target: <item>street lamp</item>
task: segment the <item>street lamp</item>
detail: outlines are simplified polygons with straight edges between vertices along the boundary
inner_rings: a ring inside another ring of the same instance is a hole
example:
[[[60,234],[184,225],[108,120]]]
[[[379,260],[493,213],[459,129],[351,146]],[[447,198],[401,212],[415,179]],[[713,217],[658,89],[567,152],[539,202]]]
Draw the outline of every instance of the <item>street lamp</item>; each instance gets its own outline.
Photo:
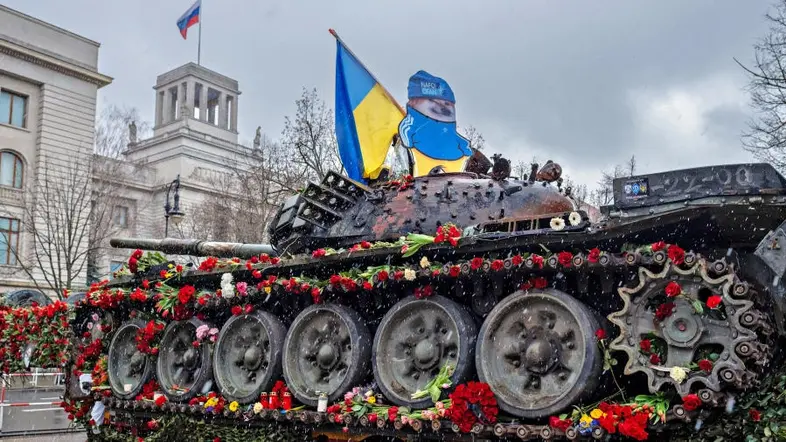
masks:
[[[180,210],[179,206],[180,194],[179,196],[180,180],[179,173],[175,179],[168,185],[167,190],[165,207],[165,216],[166,220],[165,229],[165,237],[168,237],[169,218],[171,217],[174,224],[178,226],[185,214]],[[173,194],[174,205],[170,205],[170,195]]]

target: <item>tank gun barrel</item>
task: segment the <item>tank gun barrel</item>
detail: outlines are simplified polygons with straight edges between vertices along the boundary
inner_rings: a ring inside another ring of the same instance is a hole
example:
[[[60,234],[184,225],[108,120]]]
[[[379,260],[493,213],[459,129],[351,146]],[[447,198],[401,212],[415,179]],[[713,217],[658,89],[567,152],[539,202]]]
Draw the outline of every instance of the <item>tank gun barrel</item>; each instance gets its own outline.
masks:
[[[114,248],[140,249],[142,250],[157,251],[168,254],[199,256],[213,256],[225,258],[235,257],[242,258],[248,258],[262,254],[267,254],[271,256],[278,256],[277,250],[271,244],[255,244],[205,241],[189,239],[179,239],[171,238],[157,239],[135,238],[111,238],[110,245]]]

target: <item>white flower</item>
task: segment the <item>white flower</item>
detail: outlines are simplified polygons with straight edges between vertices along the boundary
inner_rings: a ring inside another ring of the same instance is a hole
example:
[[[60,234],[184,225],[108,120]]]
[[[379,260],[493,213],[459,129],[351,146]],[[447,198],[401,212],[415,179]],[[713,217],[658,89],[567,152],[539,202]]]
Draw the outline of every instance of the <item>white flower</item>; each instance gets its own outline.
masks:
[[[683,367],[675,366],[670,369],[669,375],[676,383],[681,384],[687,377],[687,372]]]
[[[258,402],[254,404],[253,410],[255,414],[259,414],[264,408],[264,406],[259,402]]]
[[[416,272],[414,270],[410,269],[405,269],[404,272],[404,278],[409,281],[411,281],[415,280],[416,276]]]
[[[581,215],[577,212],[572,212],[569,216],[569,222],[572,226],[576,226],[580,224],[582,220]]]
[[[221,278],[221,284],[220,282],[222,293],[222,297],[229,299],[230,298],[234,297],[235,293],[235,288],[233,284],[233,277],[231,273],[224,273]]]
[[[550,223],[550,227],[554,230],[556,231],[560,231],[564,229],[565,225],[565,223],[563,219],[559,217],[556,217],[551,219]]]
[[[424,255],[420,261],[420,266],[425,269],[426,269],[429,267],[430,263],[428,259]]]

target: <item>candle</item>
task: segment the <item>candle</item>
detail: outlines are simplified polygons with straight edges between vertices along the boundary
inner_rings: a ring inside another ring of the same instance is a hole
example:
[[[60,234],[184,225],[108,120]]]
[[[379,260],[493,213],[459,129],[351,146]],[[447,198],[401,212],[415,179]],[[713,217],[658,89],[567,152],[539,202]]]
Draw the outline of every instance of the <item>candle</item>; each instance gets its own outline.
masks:
[[[291,393],[287,392],[283,392],[282,404],[282,408],[286,410],[288,410],[292,408],[292,400]]]
[[[318,403],[318,407],[317,411],[321,413],[322,413],[326,412],[328,400],[326,393],[319,393]]]
[[[270,392],[269,394],[269,398],[270,408],[273,409],[278,409],[280,405],[278,396],[276,392]]]
[[[260,402],[262,405],[264,409],[266,409],[270,408],[269,399],[268,400],[268,395],[266,392],[262,392],[260,398]]]

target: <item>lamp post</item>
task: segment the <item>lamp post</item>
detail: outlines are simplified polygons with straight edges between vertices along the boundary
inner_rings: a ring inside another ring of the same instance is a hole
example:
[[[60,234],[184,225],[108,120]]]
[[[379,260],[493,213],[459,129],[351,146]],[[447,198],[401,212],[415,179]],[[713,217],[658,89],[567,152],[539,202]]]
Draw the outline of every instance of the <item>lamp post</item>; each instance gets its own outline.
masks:
[[[180,223],[185,214],[179,209],[179,201],[180,197],[179,193],[180,183],[179,173],[175,179],[168,185],[167,190],[165,206],[165,216],[166,220],[165,227],[165,237],[168,237],[169,218],[171,218],[176,227]],[[170,205],[170,195],[173,196],[174,203]]]

